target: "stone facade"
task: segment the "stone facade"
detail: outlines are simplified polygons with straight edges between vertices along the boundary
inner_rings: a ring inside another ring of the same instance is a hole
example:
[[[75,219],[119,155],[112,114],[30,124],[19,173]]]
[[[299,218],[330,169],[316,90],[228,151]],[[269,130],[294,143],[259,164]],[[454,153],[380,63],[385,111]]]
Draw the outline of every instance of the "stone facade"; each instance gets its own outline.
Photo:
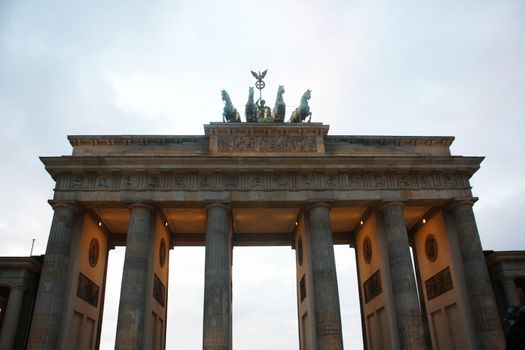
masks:
[[[167,270],[166,250],[175,245],[199,245],[206,246],[203,349],[231,349],[231,250],[234,245],[290,245],[296,250],[299,341],[301,349],[342,349],[342,332],[333,244],[348,244],[356,249],[365,345],[369,349],[411,349],[434,348],[503,349],[503,334],[472,210],[471,176],[479,169],[482,158],[450,155],[451,137],[328,136],[328,126],[319,123],[297,124],[235,124],[213,123],[205,126],[205,136],[69,136],[73,155],[41,158],[56,183],[53,203],[55,214],[29,341],[30,349],[98,348],[108,249],[116,245],[127,245],[120,304],[116,347],[123,349],[161,349],[165,347]],[[98,263],[90,264],[93,257],[93,239],[97,240]],[[464,334],[458,335],[453,324],[465,324]]]

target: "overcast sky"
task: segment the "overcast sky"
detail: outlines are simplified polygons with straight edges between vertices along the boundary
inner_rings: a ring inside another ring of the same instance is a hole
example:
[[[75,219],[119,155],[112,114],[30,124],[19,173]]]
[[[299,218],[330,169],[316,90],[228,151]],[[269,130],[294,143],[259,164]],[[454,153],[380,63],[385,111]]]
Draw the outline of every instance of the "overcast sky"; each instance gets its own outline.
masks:
[[[457,137],[451,149],[455,155],[487,156],[480,170],[471,180],[474,194],[481,198],[474,207],[484,248],[498,250],[525,249],[523,225],[517,221],[525,206],[524,166],[525,98],[525,3],[521,0],[477,1],[229,1],[50,1],[0,0],[0,149],[2,160],[0,176],[0,255],[29,255],[32,238],[36,238],[34,254],[44,254],[53,212],[46,202],[52,195],[53,183],[37,156],[70,154],[71,148],[65,136],[72,134],[203,134],[203,124],[221,120],[222,104],[219,91],[225,88],[241,111],[254,80],[249,71],[268,69],[265,98],[272,107],[278,84],[286,87],[284,98],[291,111],[307,88],[312,89],[311,107],[314,121],[330,125],[330,135],[444,135]],[[234,348],[239,349],[298,349],[294,275],[294,254],[289,248],[234,248]],[[201,349],[204,248],[178,248],[171,251],[168,333],[168,349]],[[337,246],[336,253],[346,348],[361,348],[359,315],[353,249]],[[102,349],[112,349],[123,256],[122,247],[111,253]]]

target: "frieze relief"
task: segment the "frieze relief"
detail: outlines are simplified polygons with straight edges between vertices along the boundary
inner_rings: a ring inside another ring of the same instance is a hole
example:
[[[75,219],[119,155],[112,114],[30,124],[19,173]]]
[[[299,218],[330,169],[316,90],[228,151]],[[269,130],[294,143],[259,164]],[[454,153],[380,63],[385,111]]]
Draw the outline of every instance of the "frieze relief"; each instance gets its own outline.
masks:
[[[390,189],[394,190],[403,189],[471,189],[467,175],[457,174],[367,174],[345,173],[298,173],[287,172],[285,173],[254,173],[232,174],[217,173],[209,174],[188,173],[184,174],[176,173],[150,174],[91,174],[77,175],[69,174],[61,176],[57,182],[57,190],[72,191],[138,191],[161,190],[173,191],[226,190],[246,191],[255,190],[286,190],[290,191],[311,190],[375,190]]]
[[[96,185],[94,186],[98,189],[109,189],[113,188],[113,186],[114,178],[111,176],[106,176],[102,175],[104,176],[97,176],[95,182]]]
[[[262,152],[271,153],[308,153],[317,152],[317,142],[315,136],[218,136],[218,152],[223,153],[251,152],[258,153]]]

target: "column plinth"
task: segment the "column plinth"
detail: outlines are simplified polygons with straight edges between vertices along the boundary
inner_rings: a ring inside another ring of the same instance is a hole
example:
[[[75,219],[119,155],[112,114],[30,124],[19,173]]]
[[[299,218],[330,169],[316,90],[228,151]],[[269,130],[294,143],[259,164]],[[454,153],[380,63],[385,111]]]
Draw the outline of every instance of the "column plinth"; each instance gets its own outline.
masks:
[[[473,199],[463,199],[454,201],[452,208],[456,223],[458,234],[458,239],[463,263],[470,302],[474,318],[475,326],[479,344],[482,349],[500,349],[504,348],[505,341],[500,321],[487,267],[474,215],[472,208],[474,201]]]
[[[24,292],[24,288],[21,286],[11,286],[6,310],[5,315],[3,321],[2,328],[0,332],[0,350],[9,350],[13,349],[19,318],[21,308],[23,299]]]
[[[388,202],[380,208],[383,214],[385,233],[387,242],[388,258],[390,269],[395,314],[400,345],[400,349],[425,349],[425,340],[420,306],[416,286],[412,262],[410,254],[408,236],[404,220],[404,204],[400,202]]]
[[[229,207],[223,204],[215,203],[206,207],[207,218],[206,227],[205,279],[204,291],[203,350],[232,350],[232,309],[231,268],[232,240],[231,211]]]
[[[330,207],[325,203],[315,203],[305,208],[305,233],[309,235],[310,241],[313,302],[315,317],[316,349],[327,349],[334,350],[343,348],[340,308],[335,260],[330,219]]]
[[[68,203],[53,203],[54,214],[48,241],[35,304],[27,348],[40,350],[45,349],[53,350],[58,348],[58,335],[61,328],[65,299],[66,285],[70,255],[70,248],[74,231],[74,226],[76,214],[78,209],[75,206]]]
[[[152,281],[148,280],[149,254],[154,238],[154,223],[155,215],[154,208],[148,205],[142,204],[133,204],[129,206],[130,214],[126,243],[126,247],[119,307],[115,349],[144,349],[148,347],[146,342],[151,340],[144,338],[145,332],[146,307],[147,297],[146,293],[147,287]]]

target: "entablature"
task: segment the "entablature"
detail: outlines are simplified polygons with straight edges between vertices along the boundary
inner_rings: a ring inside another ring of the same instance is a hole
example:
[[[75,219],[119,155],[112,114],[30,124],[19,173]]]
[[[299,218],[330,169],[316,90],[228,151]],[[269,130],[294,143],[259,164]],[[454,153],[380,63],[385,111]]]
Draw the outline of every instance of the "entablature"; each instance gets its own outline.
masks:
[[[204,126],[205,136],[138,135],[102,136],[68,136],[74,151],[71,156],[41,158],[47,170],[56,181],[55,198],[94,200],[98,197],[110,201],[120,198],[147,198],[151,200],[206,200],[210,198],[236,199],[242,202],[253,200],[291,200],[300,201],[319,196],[341,201],[360,199],[367,200],[379,200],[390,196],[417,199],[434,198],[440,200],[457,196],[470,195],[470,177],[479,169],[482,157],[451,156],[449,147],[455,138],[427,136],[328,136],[329,126],[321,123],[211,123]]]

